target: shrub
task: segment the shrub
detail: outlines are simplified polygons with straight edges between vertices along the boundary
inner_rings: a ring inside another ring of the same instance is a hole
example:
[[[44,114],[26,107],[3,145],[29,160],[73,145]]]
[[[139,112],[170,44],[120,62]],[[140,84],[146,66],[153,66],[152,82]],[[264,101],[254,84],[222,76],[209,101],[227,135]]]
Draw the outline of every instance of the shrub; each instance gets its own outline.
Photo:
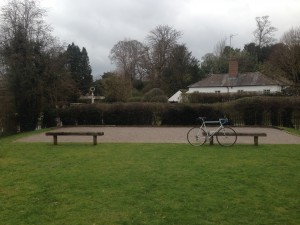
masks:
[[[71,107],[60,109],[58,113],[61,121],[63,125],[69,126],[70,125],[77,125],[77,118],[78,110],[76,106],[73,106]]]
[[[142,101],[142,97],[131,97],[126,101],[129,102],[141,102]]]
[[[292,97],[251,97],[225,103],[207,104],[174,104],[152,103],[141,102],[129,103],[99,104],[74,106],[59,110],[59,115],[64,125],[98,125],[102,124],[113,125],[194,125],[197,117],[203,116],[210,120],[216,120],[225,116],[235,125],[267,125],[295,127],[299,127],[300,121],[300,98]]]
[[[55,127],[57,125],[57,121],[56,120],[58,116],[58,114],[57,109],[53,108],[48,108],[43,111],[42,127],[48,128],[49,127]]]
[[[239,111],[242,116],[244,119],[244,124],[247,125],[262,125],[263,118],[264,106],[262,101],[259,97],[257,98],[245,98],[237,101],[235,105],[235,110]]]
[[[78,125],[101,125],[103,121],[103,119],[104,109],[95,104],[91,105],[83,105],[78,107],[77,121]]]
[[[162,119],[162,124],[165,125],[193,125],[196,123],[196,119],[200,116],[206,117],[211,120],[214,119],[214,120],[219,118],[223,116],[222,115],[216,108],[211,105],[189,104],[171,104],[173,105],[169,105],[165,108],[164,113]]]
[[[168,102],[168,98],[167,97],[161,89],[157,88],[153,88],[144,95],[143,100],[145,102],[159,102],[164,103]]]
[[[151,105],[143,103],[117,103],[119,104],[115,104],[109,105],[109,106],[105,112],[104,119],[105,124],[116,125],[151,125],[152,123],[153,110],[151,109]]]

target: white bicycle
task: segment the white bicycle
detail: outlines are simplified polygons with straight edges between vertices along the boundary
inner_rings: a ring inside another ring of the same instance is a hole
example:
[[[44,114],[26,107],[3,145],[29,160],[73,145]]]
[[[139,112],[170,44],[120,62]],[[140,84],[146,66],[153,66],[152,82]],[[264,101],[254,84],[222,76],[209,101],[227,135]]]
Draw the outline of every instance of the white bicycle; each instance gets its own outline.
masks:
[[[224,118],[221,118],[217,121],[205,121],[206,117],[199,117],[198,120],[202,121],[202,123],[200,127],[194,127],[189,130],[187,134],[187,139],[190,144],[194,146],[200,146],[207,142],[206,141],[210,142],[213,138],[215,136],[216,136],[217,142],[222,146],[231,146],[235,144],[237,139],[237,135],[235,131],[230,127],[224,125],[228,124],[228,119]],[[208,124],[219,124],[219,127],[214,131],[209,131],[206,125]]]

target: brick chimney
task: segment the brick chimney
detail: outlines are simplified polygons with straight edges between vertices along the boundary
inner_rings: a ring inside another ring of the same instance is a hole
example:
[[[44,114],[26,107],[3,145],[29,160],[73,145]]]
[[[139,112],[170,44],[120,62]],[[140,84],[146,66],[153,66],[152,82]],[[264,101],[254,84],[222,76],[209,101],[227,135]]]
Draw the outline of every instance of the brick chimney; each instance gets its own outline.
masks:
[[[238,62],[236,58],[233,57],[229,59],[229,77],[234,78],[236,78],[238,74]]]

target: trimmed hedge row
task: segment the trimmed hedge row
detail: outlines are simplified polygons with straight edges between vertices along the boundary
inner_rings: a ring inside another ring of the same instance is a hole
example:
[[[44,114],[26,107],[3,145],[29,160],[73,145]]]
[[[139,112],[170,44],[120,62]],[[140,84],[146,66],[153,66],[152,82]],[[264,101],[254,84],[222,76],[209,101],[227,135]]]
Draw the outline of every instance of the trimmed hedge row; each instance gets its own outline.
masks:
[[[206,118],[212,120],[216,120],[219,118],[223,117],[223,115],[221,111],[210,105],[201,105],[197,104],[193,105],[177,104],[170,105],[170,104],[165,106],[162,116],[162,125],[194,125],[196,121],[196,120],[199,116],[208,117]]]
[[[201,115],[208,115],[216,119],[222,116],[222,114],[209,105],[196,105],[174,104],[152,103],[119,103],[117,104],[103,104],[85,105],[73,106],[59,110],[58,114],[63,125],[190,125],[195,124],[195,119]]]
[[[300,114],[300,97],[252,97],[250,98],[246,98],[240,99],[234,102],[227,103],[222,105],[222,109],[224,113],[232,120],[234,124],[239,125],[268,125],[277,126],[294,127],[299,128]]]
[[[300,120],[300,97],[249,97],[226,103],[208,104],[174,104],[152,103],[129,103],[107,104],[81,105],[60,109],[58,113],[63,125],[191,125],[195,124],[196,118],[200,116],[205,116],[210,120],[214,120],[225,116],[231,120],[233,125],[271,125],[278,126],[295,127],[299,128]]]
[[[117,104],[102,104],[86,105],[72,106],[64,109],[60,109],[58,113],[63,125],[112,125],[149,125],[152,123],[152,119],[154,111],[154,107],[152,107],[152,104],[140,103],[119,103]]]

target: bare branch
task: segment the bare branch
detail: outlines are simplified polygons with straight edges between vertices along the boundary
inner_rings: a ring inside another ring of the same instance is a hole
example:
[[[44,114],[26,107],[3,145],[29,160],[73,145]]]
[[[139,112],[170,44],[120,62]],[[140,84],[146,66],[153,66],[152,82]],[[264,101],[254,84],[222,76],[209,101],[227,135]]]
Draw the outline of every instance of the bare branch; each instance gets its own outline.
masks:
[[[255,18],[257,27],[255,31],[253,32],[256,44],[260,47],[260,48],[273,43],[275,40],[273,37],[275,32],[277,31],[277,28],[271,26],[271,23],[269,19],[269,16],[265,15],[267,16],[257,17]]]

